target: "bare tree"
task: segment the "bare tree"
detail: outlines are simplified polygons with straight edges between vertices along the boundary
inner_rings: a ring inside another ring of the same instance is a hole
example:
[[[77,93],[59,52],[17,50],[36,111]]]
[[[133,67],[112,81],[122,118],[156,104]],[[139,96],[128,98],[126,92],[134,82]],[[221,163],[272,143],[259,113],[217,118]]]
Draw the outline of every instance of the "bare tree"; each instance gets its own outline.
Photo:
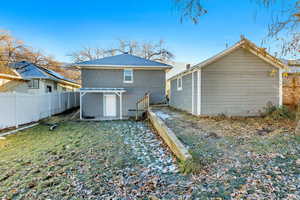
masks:
[[[116,47],[106,49],[102,48],[92,48],[86,47],[81,50],[72,53],[68,55],[75,62],[79,62],[96,59],[102,58],[106,56],[111,56],[115,55],[119,53],[127,53],[138,56],[155,61],[166,62],[175,56],[165,47],[165,41],[161,40],[157,42],[138,42],[134,40],[123,40],[119,39]]]
[[[6,31],[2,30],[4,31],[0,31],[0,63],[1,71],[5,71],[9,72],[8,66],[12,63],[22,61],[27,61],[37,65],[43,67],[56,71],[69,78],[77,80],[80,75],[80,72],[67,70],[61,67],[62,63],[59,62],[50,56],[46,56],[42,51],[36,50],[31,47],[27,46],[21,41],[16,39]]]
[[[283,56],[290,55],[299,56],[300,42],[299,24],[300,16],[300,0],[250,0],[248,1],[253,2],[262,7],[265,8],[264,11],[270,11],[270,21],[268,29],[268,33],[265,38],[262,42],[264,44],[269,43],[277,46],[280,50],[277,54],[277,56]],[[179,9],[181,17],[181,22],[185,19],[191,20],[195,24],[199,23],[201,17],[209,12],[204,7],[205,0],[173,0],[175,4]]]

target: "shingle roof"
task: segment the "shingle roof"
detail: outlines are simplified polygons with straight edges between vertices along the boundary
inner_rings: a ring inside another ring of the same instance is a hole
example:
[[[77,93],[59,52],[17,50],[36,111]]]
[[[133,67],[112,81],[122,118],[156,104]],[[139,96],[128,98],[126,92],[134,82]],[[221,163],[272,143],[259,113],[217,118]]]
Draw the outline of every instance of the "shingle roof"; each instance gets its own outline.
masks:
[[[128,66],[133,67],[156,67],[167,68],[171,68],[171,66],[166,64],[154,61],[136,56],[130,54],[124,53],[126,54],[115,55],[117,56],[112,56],[94,60],[75,63],[74,66],[103,66],[108,67],[106,66],[113,67],[120,67],[120,66],[124,67]]]
[[[79,86],[76,82],[70,79],[66,78],[60,74],[52,70],[40,67],[32,63],[25,61],[20,61],[22,62],[17,62],[10,65],[10,67],[15,69],[20,75],[23,79],[47,79],[57,81],[61,80],[66,81]]]
[[[17,62],[10,65],[10,67],[15,69],[20,75],[23,79],[30,79],[34,78],[43,79],[49,79],[54,80],[56,79],[52,77],[42,70],[37,66],[33,64],[26,61],[20,61],[22,62]]]
[[[71,82],[77,84],[74,80],[69,79],[58,73],[52,70],[44,68],[40,68],[40,69],[53,76],[56,78],[66,81]]]

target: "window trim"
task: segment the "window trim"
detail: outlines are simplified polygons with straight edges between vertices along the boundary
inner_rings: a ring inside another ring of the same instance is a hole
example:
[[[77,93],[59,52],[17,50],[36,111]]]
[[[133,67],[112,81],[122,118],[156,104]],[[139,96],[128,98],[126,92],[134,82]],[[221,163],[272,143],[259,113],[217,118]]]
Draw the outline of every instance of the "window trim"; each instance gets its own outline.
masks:
[[[134,81],[133,73],[133,69],[124,69],[123,72],[123,82],[126,83],[133,83]],[[131,80],[130,81],[126,80],[125,79],[125,74],[127,70],[127,72],[130,71],[131,73]]]
[[[182,90],[182,77],[181,76],[177,78],[177,90],[180,91]],[[179,81],[181,83],[179,88]]]
[[[40,80],[38,79],[31,79],[28,84],[29,89],[39,89],[40,87]],[[37,86],[35,88],[34,84],[35,80],[37,82]],[[32,82],[32,86],[31,84]]]

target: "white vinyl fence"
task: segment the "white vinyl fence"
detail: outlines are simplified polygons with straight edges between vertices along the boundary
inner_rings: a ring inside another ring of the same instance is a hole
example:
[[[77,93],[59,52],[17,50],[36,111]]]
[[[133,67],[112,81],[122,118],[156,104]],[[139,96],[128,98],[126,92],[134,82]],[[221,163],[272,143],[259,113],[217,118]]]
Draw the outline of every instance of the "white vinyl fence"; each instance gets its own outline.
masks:
[[[79,106],[79,101],[80,101],[78,92],[62,92],[58,93],[33,94],[19,93],[0,93],[0,129],[2,129],[15,126],[16,128],[20,125],[36,121],[65,111],[72,108]]]

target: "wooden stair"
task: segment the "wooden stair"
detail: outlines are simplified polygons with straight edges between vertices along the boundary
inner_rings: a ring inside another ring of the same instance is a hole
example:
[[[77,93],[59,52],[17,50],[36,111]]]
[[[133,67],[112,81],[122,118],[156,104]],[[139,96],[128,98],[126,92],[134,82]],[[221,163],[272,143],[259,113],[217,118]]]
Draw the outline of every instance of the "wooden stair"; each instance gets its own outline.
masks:
[[[140,119],[139,118],[139,113],[142,112],[143,112],[143,113],[148,111],[149,109],[150,98],[150,94],[148,91],[141,99],[137,101],[136,105],[136,109],[133,109],[131,110],[136,112],[136,120]]]

